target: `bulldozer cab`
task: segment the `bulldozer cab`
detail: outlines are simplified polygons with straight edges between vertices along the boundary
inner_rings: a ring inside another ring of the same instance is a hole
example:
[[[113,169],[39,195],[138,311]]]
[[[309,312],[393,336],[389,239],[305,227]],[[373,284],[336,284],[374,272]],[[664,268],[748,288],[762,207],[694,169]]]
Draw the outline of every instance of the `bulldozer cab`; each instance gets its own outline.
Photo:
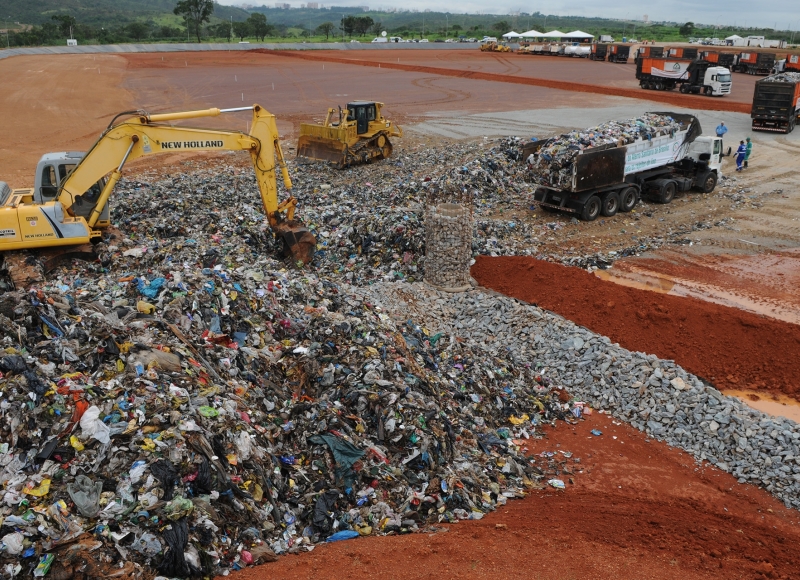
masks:
[[[369,132],[369,123],[376,120],[376,106],[375,102],[355,102],[347,104],[348,114],[348,120],[356,121],[357,127],[357,134],[363,134]]]

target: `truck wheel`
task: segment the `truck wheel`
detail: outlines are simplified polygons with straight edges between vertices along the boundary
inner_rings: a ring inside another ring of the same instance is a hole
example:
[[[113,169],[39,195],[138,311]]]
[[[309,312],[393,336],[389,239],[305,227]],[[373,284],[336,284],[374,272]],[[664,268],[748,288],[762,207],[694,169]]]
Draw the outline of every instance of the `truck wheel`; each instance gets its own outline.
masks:
[[[602,204],[600,198],[594,194],[585,203],[581,213],[581,218],[585,221],[593,221],[597,218],[601,211]]]
[[[611,217],[615,215],[619,211],[620,205],[620,201],[617,192],[608,192],[602,200],[601,213],[607,217]]]
[[[681,93],[686,94],[688,91],[687,85],[685,84],[681,84],[679,90]]]
[[[717,173],[713,172],[709,172],[704,178],[702,182],[701,188],[703,192],[707,194],[713,192],[717,183],[718,178]]]
[[[620,202],[619,211],[626,212],[630,212],[636,205],[638,201],[638,193],[636,187],[629,187],[621,191],[619,195]]]
[[[658,202],[662,204],[666,204],[670,203],[673,199],[675,195],[676,191],[676,183],[673,181],[667,181],[663,186],[659,194],[658,198]]]

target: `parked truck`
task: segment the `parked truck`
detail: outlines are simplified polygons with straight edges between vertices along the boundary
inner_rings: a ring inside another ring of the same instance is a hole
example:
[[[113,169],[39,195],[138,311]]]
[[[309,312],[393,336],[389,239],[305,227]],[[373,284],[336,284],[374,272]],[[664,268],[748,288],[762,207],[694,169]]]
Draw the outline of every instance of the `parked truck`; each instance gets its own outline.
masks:
[[[723,96],[730,93],[732,83],[730,71],[726,68],[714,66],[709,62],[667,58],[646,58],[638,59],[636,77],[642,88],[653,90],[673,90],[677,85],[682,93],[705,94],[711,96]]]
[[[570,164],[558,170],[561,187],[554,187],[546,172],[543,177],[533,177],[537,187],[533,197],[539,206],[549,211],[561,211],[575,214],[585,221],[592,221],[600,215],[611,216],[619,212],[631,212],[642,196],[653,198],[660,203],[670,203],[676,194],[695,188],[708,194],[713,191],[721,173],[722,139],[711,136],[703,136],[699,121],[693,115],[670,113],[652,113],[666,117],[677,123],[677,129],[655,136],[644,131],[629,143],[615,142],[597,147],[584,148],[572,159]],[[523,155],[531,165],[552,140],[540,140],[524,146]],[[567,172],[567,186],[563,186],[565,181],[560,172]]]
[[[790,72],[800,72],[800,55],[794,54],[787,54],[785,58],[777,61],[776,62],[773,68],[773,73]]]
[[[771,53],[752,51],[754,52],[744,52],[739,54],[736,63],[732,68],[733,72],[744,73],[754,75],[771,75],[775,62],[775,54]]]
[[[755,85],[751,116],[753,130],[791,133],[800,119],[800,72],[789,72],[776,74],[760,80]]]
[[[699,55],[700,59],[718,66],[722,66],[731,70],[737,61],[737,57],[736,53],[712,51],[702,51]]]
[[[608,44],[600,43],[596,43],[591,45],[591,52],[589,56],[590,60],[599,61],[605,61],[606,59],[609,46]]]
[[[614,44],[609,46],[607,54],[608,62],[621,63],[627,63],[630,55],[630,46],[628,45]]]

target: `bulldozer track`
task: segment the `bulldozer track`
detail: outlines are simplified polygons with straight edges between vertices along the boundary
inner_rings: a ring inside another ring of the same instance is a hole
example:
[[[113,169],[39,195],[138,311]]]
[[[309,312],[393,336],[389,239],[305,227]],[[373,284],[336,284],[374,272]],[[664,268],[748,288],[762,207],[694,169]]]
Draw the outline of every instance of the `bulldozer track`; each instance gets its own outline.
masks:
[[[417,104],[422,104],[426,105],[464,101],[470,99],[472,95],[465,91],[438,86],[433,83],[441,79],[441,77],[427,77],[420,79],[416,79],[412,81],[412,85],[422,88],[432,89],[445,94],[445,98],[439,99],[407,103],[412,105]]]

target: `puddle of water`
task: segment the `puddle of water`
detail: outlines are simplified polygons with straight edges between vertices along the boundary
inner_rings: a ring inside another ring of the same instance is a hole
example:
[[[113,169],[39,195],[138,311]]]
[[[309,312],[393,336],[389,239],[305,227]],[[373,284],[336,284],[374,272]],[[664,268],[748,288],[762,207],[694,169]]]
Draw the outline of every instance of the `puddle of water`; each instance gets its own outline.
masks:
[[[755,409],[773,416],[780,416],[794,421],[800,423],[800,402],[784,395],[774,395],[761,392],[744,390],[722,390],[723,395],[736,397],[749,406]]]
[[[624,286],[651,291],[658,293],[697,298],[706,301],[744,310],[795,324],[800,324],[800,307],[745,292],[731,292],[719,287],[681,278],[673,278],[667,275],[655,272],[638,270],[612,270],[595,270],[594,273],[598,278]]]
[[[653,275],[642,274],[631,272],[620,273],[599,269],[593,272],[600,279],[613,282],[623,286],[631,287],[666,294],[672,290],[675,284],[673,280]]]

